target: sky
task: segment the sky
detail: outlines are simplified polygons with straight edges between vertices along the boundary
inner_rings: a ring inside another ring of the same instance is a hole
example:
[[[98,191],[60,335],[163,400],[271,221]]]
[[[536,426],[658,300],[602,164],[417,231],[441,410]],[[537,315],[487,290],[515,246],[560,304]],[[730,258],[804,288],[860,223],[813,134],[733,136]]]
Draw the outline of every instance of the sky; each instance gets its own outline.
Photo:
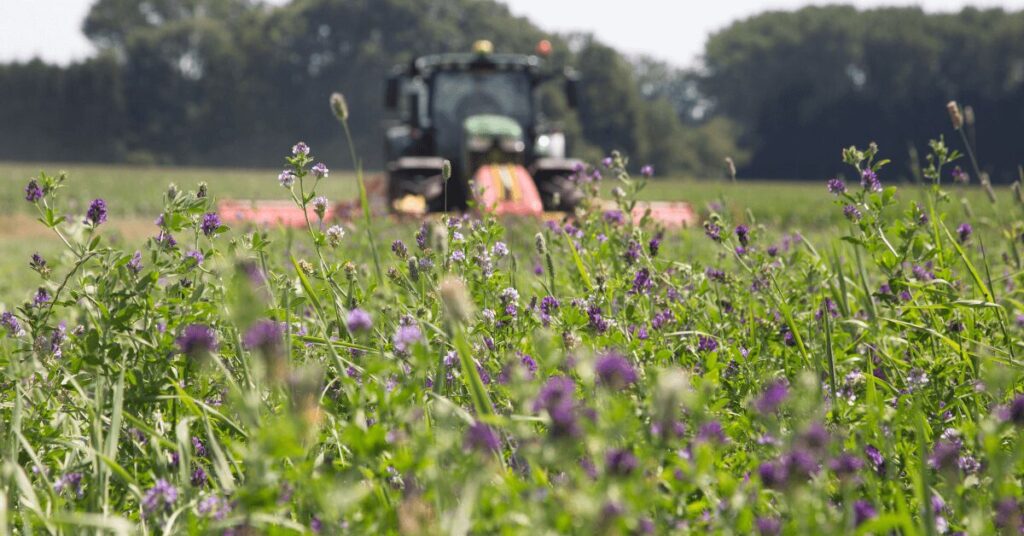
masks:
[[[504,0],[515,14],[528,17],[544,29],[557,32],[580,31],[593,33],[601,40],[629,54],[647,54],[681,66],[691,65],[698,58],[707,36],[735,20],[771,9],[795,9],[806,5],[831,3],[802,0],[715,0],[700,2],[688,0],[632,0],[625,2],[606,0]],[[63,64],[90,56],[94,51],[81,32],[81,24],[93,0],[0,0],[0,62],[40,57],[48,61]],[[956,0],[849,0],[842,2],[863,7],[887,5],[920,5],[930,11],[955,11],[967,6],[1024,9],[1024,0],[985,0],[972,2]],[[278,4],[286,0],[271,0]]]

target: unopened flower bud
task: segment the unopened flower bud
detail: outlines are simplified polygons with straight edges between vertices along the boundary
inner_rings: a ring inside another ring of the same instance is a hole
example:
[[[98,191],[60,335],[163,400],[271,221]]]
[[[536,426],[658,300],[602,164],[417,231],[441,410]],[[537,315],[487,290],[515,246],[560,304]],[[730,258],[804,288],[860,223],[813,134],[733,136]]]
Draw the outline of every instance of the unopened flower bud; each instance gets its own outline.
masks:
[[[963,117],[960,109],[956,101],[950,101],[947,105],[947,110],[949,114],[954,130],[960,130],[963,125]]]
[[[287,382],[290,393],[291,408],[295,415],[303,424],[308,433],[312,434],[319,426],[321,419],[321,410],[319,402],[320,393],[323,387],[323,371],[320,367],[313,365],[307,365],[287,375]]]
[[[177,198],[179,191],[178,186],[174,183],[169,183],[167,191],[167,199],[172,201]]]
[[[206,198],[208,195],[208,188],[207,183],[201,182],[198,187],[197,198]]]
[[[343,94],[339,92],[334,92],[330,97],[330,107],[335,116],[341,121],[348,121],[349,113],[347,102]]]
[[[452,166],[450,160],[444,159],[442,166],[442,177],[444,181],[448,181],[452,175]]]
[[[460,279],[455,277],[449,277],[440,283],[439,288],[439,293],[446,315],[454,321],[459,323],[463,323],[469,320],[473,315],[474,306],[464,282]]]
[[[975,120],[975,114],[972,106],[969,105],[964,107],[963,113],[964,115],[964,123],[969,127],[973,127]]]
[[[410,280],[414,282],[418,281],[419,277],[419,264],[417,258],[411,255],[407,262]]]

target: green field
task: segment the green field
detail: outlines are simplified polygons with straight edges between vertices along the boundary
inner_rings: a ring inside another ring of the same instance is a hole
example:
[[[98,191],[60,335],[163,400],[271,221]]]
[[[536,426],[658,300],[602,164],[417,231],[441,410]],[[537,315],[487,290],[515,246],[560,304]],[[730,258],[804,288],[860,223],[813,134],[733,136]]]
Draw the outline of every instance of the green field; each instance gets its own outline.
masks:
[[[78,217],[93,198],[101,197],[108,201],[112,221],[103,231],[120,237],[128,244],[140,244],[154,232],[153,220],[162,207],[162,195],[171,182],[186,190],[195,189],[200,182],[206,182],[215,199],[286,199],[284,192],[276,182],[276,169],[232,169],[57,163],[0,162],[0,251],[4,260],[0,262],[0,299],[4,302],[21,297],[22,289],[29,288],[37,278],[27,267],[28,256],[37,251],[45,254],[60,250],[57,238],[34,221],[34,208],[23,200],[23,189],[28,180],[42,171],[52,175],[66,170],[69,179],[60,194],[69,216]],[[821,182],[740,181],[733,183],[720,180],[698,180],[683,178],[660,178],[650,182],[639,197],[650,200],[688,201],[702,216],[713,210],[725,214],[730,220],[762,223],[777,232],[799,231],[810,237],[825,240],[835,233],[836,226],[845,224],[840,211],[832,206]],[[1009,189],[998,190],[999,204],[994,207],[978,187],[950,193],[965,200],[978,216],[992,218],[1013,209]],[[333,201],[353,199],[357,191],[355,177],[351,172],[334,172],[321,184],[320,191]],[[900,195],[921,195],[917,189],[904,184]],[[681,239],[688,241],[700,231],[683,231]],[[699,249],[704,243],[695,240],[693,247]]]

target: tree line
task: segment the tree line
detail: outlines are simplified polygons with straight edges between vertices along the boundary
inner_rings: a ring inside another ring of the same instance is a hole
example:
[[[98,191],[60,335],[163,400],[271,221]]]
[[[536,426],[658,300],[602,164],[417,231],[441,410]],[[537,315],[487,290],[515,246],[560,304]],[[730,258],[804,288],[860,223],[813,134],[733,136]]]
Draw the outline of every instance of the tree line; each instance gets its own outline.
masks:
[[[629,154],[635,164],[652,163],[661,174],[681,173],[705,177],[723,177],[723,157],[732,157],[745,177],[820,179],[836,171],[837,147],[876,140],[904,172],[930,136],[950,130],[941,110],[951,98],[972,106],[980,155],[994,179],[1009,180],[1024,155],[1020,133],[1024,120],[1024,12],[967,9],[957,14],[928,14],[913,7],[860,11],[850,7],[812,7],[793,12],[768,12],[737,22],[710,36],[700,66],[683,69],[646,57],[628,57],[586,34],[551,35],[492,0],[295,0],[277,7],[254,0],[97,0],[82,27],[99,52],[95,57],[63,68],[38,61],[0,65],[0,159],[109,161],[265,167],[280,164],[272,154],[302,138],[344,165],[342,138],[327,108],[327,95],[341,90],[349,101],[356,144],[368,168],[381,167],[384,125],[390,118],[383,108],[383,82],[393,67],[426,52],[467,51],[476,39],[490,39],[499,51],[530,52],[541,38],[553,41],[552,68],[572,66],[581,73],[579,108],[570,111],[561,92],[552,87],[541,96],[545,115],[564,126],[577,155],[593,158],[614,148]]]

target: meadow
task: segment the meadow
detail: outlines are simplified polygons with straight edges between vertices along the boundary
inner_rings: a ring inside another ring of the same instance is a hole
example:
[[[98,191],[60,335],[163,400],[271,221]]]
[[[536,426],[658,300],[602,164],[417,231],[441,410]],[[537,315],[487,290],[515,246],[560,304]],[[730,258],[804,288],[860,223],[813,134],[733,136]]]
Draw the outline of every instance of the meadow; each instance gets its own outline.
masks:
[[[9,163],[0,166],[0,206],[4,207],[2,345],[0,527],[17,532],[375,534],[948,533],[1016,533],[1022,524],[1024,400],[1018,354],[1023,350],[1020,246],[1022,205],[1014,190],[963,186],[957,151],[937,142],[919,185],[897,184],[874,147],[844,150],[847,177],[812,184],[651,179],[630,175],[620,154],[589,167],[576,178],[589,197],[572,220],[548,222],[455,215],[398,223],[368,212],[343,223],[317,220],[317,206],[359,195],[355,177],[318,168],[315,147],[282,148],[286,171],[143,168]],[[290,198],[312,215],[304,229],[225,228],[215,210],[216,198]],[[622,217],[637,199],[686,199],[699,210],[702,226],[676,231]],[[621,210],[594,210],[599,193],[617,199]]]

